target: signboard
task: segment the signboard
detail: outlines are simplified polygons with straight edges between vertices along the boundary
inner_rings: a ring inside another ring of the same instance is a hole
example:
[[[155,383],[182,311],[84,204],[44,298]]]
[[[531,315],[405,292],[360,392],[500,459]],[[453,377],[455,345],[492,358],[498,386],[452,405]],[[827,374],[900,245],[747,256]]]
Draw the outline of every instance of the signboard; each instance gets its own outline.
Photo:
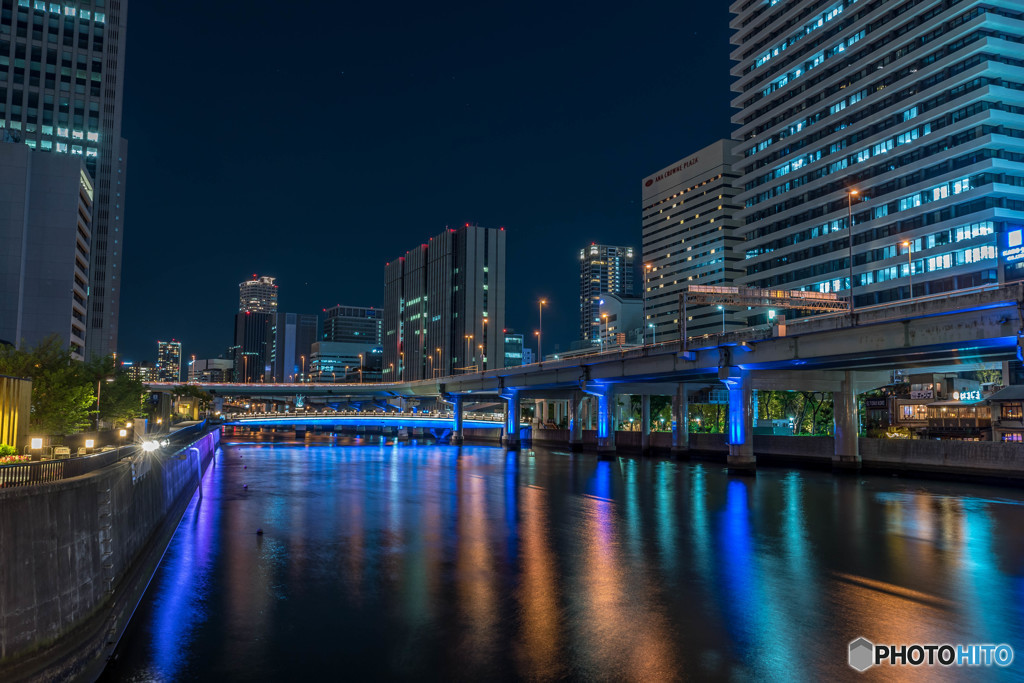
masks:
[[[979,401],[982,399],[980,390],[975,390],[973,391],[967,391],[953,392],[952,396],[953,400],[966,401]]]
[[[931,399],[935,396],[933,390],[919,390],[917,391],[910,391],[910,399]]]
[[[1004,271],[1004,278],[1006,282],[1017,281],[1024,279],[1024,228],[1014,227],[1001,235],[1000,244],[1000,256]]]
[[[868,409],[887,409],[887,399],[883,398],[868,398],[864,400],[865,408]]]

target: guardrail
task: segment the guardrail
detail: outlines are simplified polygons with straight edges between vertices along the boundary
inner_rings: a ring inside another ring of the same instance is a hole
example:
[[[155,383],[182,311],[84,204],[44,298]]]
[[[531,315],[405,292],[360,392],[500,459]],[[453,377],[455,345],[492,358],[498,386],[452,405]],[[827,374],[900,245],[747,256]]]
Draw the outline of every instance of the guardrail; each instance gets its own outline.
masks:
[[[87,474],[111,465],[141,452],[141,446],[136,443],[95,454],[55,460],[0,465],[0,488],[33,485],[57,481]],[[167,441],[167,448],[178,450],[191,444],[206,431],[206,423],[202,422],[164,435],[154,434],[148,436],[155,440]]]

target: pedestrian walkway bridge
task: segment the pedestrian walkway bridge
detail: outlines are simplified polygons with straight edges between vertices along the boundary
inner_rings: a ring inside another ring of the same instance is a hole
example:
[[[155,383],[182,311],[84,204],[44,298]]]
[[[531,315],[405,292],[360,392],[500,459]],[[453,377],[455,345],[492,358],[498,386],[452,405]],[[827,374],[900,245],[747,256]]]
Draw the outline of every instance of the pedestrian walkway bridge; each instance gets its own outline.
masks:
[[[225,417],[224,424],[230,426],[265,427],[315,426],[330,428],[348,426],[360,426],[410,428],[420,428],[430,430],[451,430],[455,425],[455,415],[451,412],[429,412],[405,413],[370,411],[325,411],[321,412],[242,414]],[[462,428],[481,429],[503,429],[505,425],[503,413],[464,413]]]

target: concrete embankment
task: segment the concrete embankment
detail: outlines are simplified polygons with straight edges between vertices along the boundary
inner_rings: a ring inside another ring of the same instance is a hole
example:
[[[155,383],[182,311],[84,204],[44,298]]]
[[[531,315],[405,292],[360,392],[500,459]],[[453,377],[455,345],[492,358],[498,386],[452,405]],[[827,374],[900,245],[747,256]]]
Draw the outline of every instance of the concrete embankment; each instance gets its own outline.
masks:
[[[205,434],[176,454],[143,454],[83,476],[47,484],[0,490],[0,668],[0,680],[92,680],[98,675],[139,600],[220,441],[220,429]]]
[[[859,445],[863,468],[871,470],[1017,480],[1024,481],[1024,446],[1006,443],[860,438]],[[831,468],[835,442],[831,436],[815,436],[754,435],[754,450],[759,462],[768,465],[782,464],[824,468]],[[689,452],[694,457],[716,460],[725,458],[728,448],[724,434],[689,434]],[[553,447],[568,447],[568,429],[533,430],[533,443]],[[617,450],[624,454],[640,452],[640,432],[616,432]],[[667,432],[652,432],[650,443],[654,453],[668,453],[671,447],[671,434]],[[596,433],[587,429],[583,434],[583,446],[586,451],[596,449]]]

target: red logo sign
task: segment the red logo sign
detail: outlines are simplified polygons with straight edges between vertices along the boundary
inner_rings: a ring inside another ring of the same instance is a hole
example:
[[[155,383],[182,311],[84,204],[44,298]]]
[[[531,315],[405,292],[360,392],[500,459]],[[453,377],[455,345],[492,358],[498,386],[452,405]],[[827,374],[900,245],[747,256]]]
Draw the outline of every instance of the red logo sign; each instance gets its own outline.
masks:
[[[650,187],[654,182],[654,180],[652,179],[648,179],[645,183],[645,187]]]

